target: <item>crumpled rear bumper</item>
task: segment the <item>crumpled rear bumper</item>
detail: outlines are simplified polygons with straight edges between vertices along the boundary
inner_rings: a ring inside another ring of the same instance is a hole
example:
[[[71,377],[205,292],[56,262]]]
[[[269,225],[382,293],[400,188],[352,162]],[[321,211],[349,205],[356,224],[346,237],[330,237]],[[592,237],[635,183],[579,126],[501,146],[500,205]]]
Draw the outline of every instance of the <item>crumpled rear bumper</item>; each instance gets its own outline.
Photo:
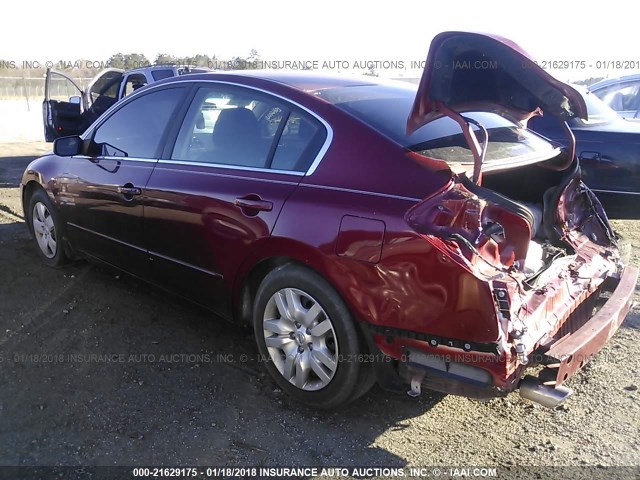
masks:
[[[547,370],[544,383],[550,385],[560,385],[584,366],[607,342],[616,332],[625,318],[632,305],[638,274],[638,268],[627,266],[623,271],[619,281],[610,297],[597,313],[578,329],[553,343],[545,353]]]
[[[423,333],[387,328],[382,332],[363,327],[371,349],[399,360],[394,368],[391,362],[380,363],[385,369],[384,383],[380,374],[377,381],[398,390],[410,383],[410,394],[418,395],[422,388],[479,399],[487,399],[506,395],[516,389],[524,397],[549,407],[560,404],[572,392],[561,384],[582,368],[610,339],[620,327],[631,307],[639,272],[638,268],[627,266],[619,276],[609,276],[604,281],[600,280],[589,295],[587,291],[576,289],[561,298],[562,304],[551,299],[551,304],[562,307],[554,312],[564,316],[563,323],[558,326],[556,332],[542,341],[534,350],[528,353],[528,364],[519,363],[515,351],[499,352],[482,351],[470,344],[471,348],[468,352],[452,340],[447,342],[430,342],[435,338]],[[522,378],[528,368],[542,366],[536,377],[528,375]],[[593,315],[594,306],[606,298],[606,303]],[[547,304],[540,304],[539,308],[547,312]],[[401,381],[400,385],[390,381],[391,377]]]

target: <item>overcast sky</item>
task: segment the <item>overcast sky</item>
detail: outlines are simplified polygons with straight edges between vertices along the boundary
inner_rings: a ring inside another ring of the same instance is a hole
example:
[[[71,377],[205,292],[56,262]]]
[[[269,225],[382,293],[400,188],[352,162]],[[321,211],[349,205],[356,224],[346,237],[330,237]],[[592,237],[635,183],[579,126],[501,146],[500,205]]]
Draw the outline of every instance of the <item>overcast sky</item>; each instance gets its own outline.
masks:
[[[496,33],[513,40],[539,60],[586,61],[585,69],[551,72],[562,79],[627,74],[631,71],[596,69],[596,61],[640,61],[640,50],[636,29],[628,27],[636,17],[634,8],[621,2],[609,1],[591,9],[589,2],[533,1],[526,2],[462,1],[417,2],[397,0],[386,2],[336,0],[308,1],[205,1],[185,0],[154,4],[130,0],[45,2],[30,0],[2,4],[3,19],[0,31],[0,59],[50,61],[83,59],[105,60],[114,53],[142,53],[151,61],[159,52],[182,56],[200,53],[226,58],[248,55],[251,49],[256,49],[264,60],[337,60],[351,62],[369,60],[405,61],[408,70],[410,60],[424,60],[432,37],[443,30],[469,30]]]

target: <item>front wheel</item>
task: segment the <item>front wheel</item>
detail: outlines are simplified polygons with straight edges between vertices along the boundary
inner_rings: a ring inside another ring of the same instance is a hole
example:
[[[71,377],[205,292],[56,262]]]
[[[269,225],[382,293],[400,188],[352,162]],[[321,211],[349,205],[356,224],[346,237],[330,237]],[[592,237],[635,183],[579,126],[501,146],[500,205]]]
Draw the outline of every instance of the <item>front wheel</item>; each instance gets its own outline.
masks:
[[[52,202],[43,190],[37,189],[30,199],[27,211],[27,219],[30,230],[37,246],[37,250],[42,260],[49,266],[59,266],[63,264],[67,261],[62,240],[62,226]]]
[[[359,337],[350,312],[338,294],[321,276],[303,267],[289,265],[273,271],[265,277],[259,288],[254,306],[253,319],[256,341],[261,356],[270,375],[283,390],[300,402],[316,408],[334,408],[347,403],[360,394],[360,377],[365,371],[359,358],[362,351]]]

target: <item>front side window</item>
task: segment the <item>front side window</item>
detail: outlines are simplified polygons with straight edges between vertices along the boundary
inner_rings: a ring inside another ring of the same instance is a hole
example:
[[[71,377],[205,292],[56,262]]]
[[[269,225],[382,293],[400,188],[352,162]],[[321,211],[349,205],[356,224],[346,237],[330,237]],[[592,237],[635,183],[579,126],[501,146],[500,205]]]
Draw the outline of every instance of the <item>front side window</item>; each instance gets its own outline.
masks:
[[[101,149],[100,155],[145,158],[158,158],[163,135],[184,93],[183,87],[165,89],[149,93],[135,99],[118,110],[96,129],[93,139],[94,143],[99,145]]]
[[[80,96],[82,93],[74,83],[67,76],[52,71],[50,76],[49,89],[48,93],[49,95],[49,99],[58,101],[69,102],[72,97]]]

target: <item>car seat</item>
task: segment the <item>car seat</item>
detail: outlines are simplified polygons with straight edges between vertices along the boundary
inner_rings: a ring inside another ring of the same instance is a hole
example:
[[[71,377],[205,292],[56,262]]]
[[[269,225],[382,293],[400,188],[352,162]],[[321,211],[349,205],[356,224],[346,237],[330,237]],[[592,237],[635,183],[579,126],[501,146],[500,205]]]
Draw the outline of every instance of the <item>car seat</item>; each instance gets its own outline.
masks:
[[[215,151],[215,163],[220,163],[259,167],[264,167],[266,160],[266,150],[263,146],[257,119],[251,110],[244,108],[223,109],[219,115],[212,134],[212,138]]]

